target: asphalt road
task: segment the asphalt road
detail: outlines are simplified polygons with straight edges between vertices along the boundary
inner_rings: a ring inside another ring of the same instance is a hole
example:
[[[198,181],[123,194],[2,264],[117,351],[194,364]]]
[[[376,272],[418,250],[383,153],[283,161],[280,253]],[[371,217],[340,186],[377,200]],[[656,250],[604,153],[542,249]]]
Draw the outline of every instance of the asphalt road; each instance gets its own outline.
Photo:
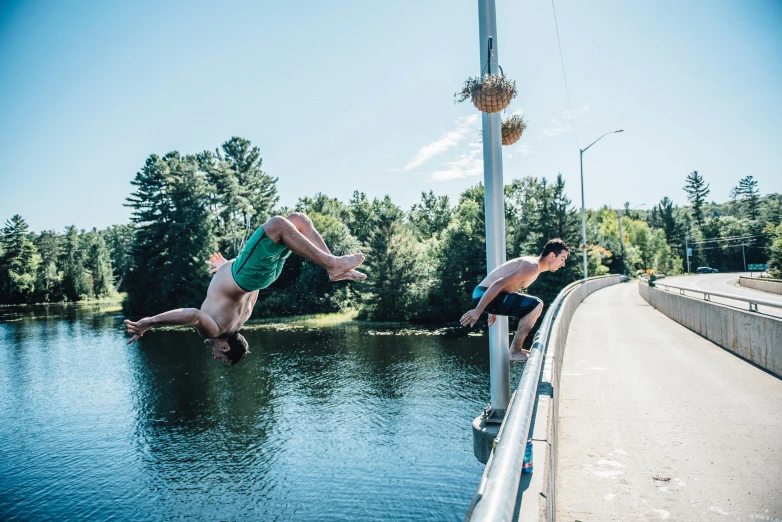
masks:
[[[564,355],[560,397],[556,508],[558,521],[618,521],[655,520],[688,521],[782,521],[782,380],[748,363],[672,321],[648,305],[638,294],[637,282],[611,286],[589,295],[576,311],[571,324]]]
[[[782,295],[770,293],[744,287],[738,284],[739,275],[749,277],[750,273],[718,273],[716,274],[702,274],[666,277],[658,281],[661,285],[670,284],[700,291],[709,291],[737,295],[743,297],[760,299],[782,303]],[[711,297],[712,301],[743,309],[748,309],[748,303],[717,297]],[[757,311],[782,318],[782,308],[777,308],[759,305]],[[687,293],[688,296],[702,298],[701,294]]]

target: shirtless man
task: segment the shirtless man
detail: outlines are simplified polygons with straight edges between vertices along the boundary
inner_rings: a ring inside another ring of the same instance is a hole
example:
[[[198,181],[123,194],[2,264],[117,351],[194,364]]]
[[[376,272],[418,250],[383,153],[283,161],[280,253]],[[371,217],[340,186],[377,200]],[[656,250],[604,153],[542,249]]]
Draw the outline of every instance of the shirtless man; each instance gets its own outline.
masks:
[[[131,344],[152,327],[162,325],[193,325],[210,347],[215,358],[229,364],[235,364],[248,353],[246,340],[238,332],[250,316],[258,297],[258,290],[267,287],[279,277],[286,259],[292,251],[325,268],[331,281],[365,279],[366,275],[354,269],[364,262],[365,256],[360,253],[342,256],[333,256],[310,219],[304,214],[295,212],[286,217],[274,216],[256,230],[235,260],[227,260],[219,253],[214,253],[206,263],[211,266],[210,273],[215,274],[209,285],[206,298],[200,308],[186,308],[173,310],[133,322],[125,319],[131,339],[126,344]]]
[[[535,281],[540,273],[547,271],[554,272],[564,266],[570,250],[560,238],[548,240],[540,257],[530,256],[521,257],[506,262],[487,275],[474,290],[472,298],[473,309],[465,313],[460,320],[461,325],[472,327],[479,319],[484,311],[488,312],[488,326],[493,325],[497,315],[514,316],[520,319],[517,331],[509,350],[509,361],[514,362],[523,362],[527,360],[529,351],[522,348],[524,340],[541,314],[543,303],[539,298],[516,293],[520,290],[526,288]]]

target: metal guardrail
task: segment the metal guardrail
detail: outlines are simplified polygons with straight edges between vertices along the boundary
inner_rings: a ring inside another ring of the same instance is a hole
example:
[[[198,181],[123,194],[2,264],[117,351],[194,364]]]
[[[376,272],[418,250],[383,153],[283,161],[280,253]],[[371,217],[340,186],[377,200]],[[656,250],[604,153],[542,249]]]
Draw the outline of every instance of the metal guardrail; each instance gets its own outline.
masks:
[[[767,300],[748,297],[739,296],[735,294],[730,294],[692,289],[655,281],[653,287],[665,287],[667,292],[669,288],[678,289],[680,294],[686,296],[686,292],[690,292],[703,295],[703,300],[707,301],[711,301],[710,296],[725,298],[745,302],[749,304],[749,310],[755,312],[760,313],[757,307],[759,304],[765,306],[782,309],[782,302],[771,301]],[[645,278],[638,279],[645,284],[649,284]]]
[[[490,456],[480,483],[470,505],[465,520],[471,522],[488,522],[511,521],[515,510],[525,449],[535,403],[543,360],[547,349],[552,325],[565,298],[583,282],[617,276],[612,274],[577,281],[563,288],[548,309],[534,338],[529,357],[525,365],[516,391],[510,401],[505,418],[495,441],[495,447]]]

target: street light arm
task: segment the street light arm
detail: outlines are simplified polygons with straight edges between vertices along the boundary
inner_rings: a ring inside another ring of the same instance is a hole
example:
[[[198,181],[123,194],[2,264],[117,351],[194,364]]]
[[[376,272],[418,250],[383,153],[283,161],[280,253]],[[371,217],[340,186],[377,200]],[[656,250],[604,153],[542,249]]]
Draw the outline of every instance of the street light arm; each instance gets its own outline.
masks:
[[[597,139],[584,149],[580,151],[583,153],[587,150],[601,139],[606,136],[613,133],[624,132],[622,131],[624,130],[621,129],[613,131],[604,134]]]

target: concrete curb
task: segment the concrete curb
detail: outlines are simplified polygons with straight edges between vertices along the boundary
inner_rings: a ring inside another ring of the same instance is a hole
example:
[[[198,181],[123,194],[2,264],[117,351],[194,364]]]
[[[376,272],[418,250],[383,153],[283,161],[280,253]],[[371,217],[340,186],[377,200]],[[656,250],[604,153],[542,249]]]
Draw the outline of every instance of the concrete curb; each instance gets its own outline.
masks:
[[[744,276],[740,276],[739,281],[740,285],[745,287],[770,293],[782,295],[782,280],[763,278],[749,278]]]
[[[768,315],[743,310],[650,287],[639,282],[639,292],[642,298],[653,307],[671,319],[727,350],[782,378],[782,320]]]

